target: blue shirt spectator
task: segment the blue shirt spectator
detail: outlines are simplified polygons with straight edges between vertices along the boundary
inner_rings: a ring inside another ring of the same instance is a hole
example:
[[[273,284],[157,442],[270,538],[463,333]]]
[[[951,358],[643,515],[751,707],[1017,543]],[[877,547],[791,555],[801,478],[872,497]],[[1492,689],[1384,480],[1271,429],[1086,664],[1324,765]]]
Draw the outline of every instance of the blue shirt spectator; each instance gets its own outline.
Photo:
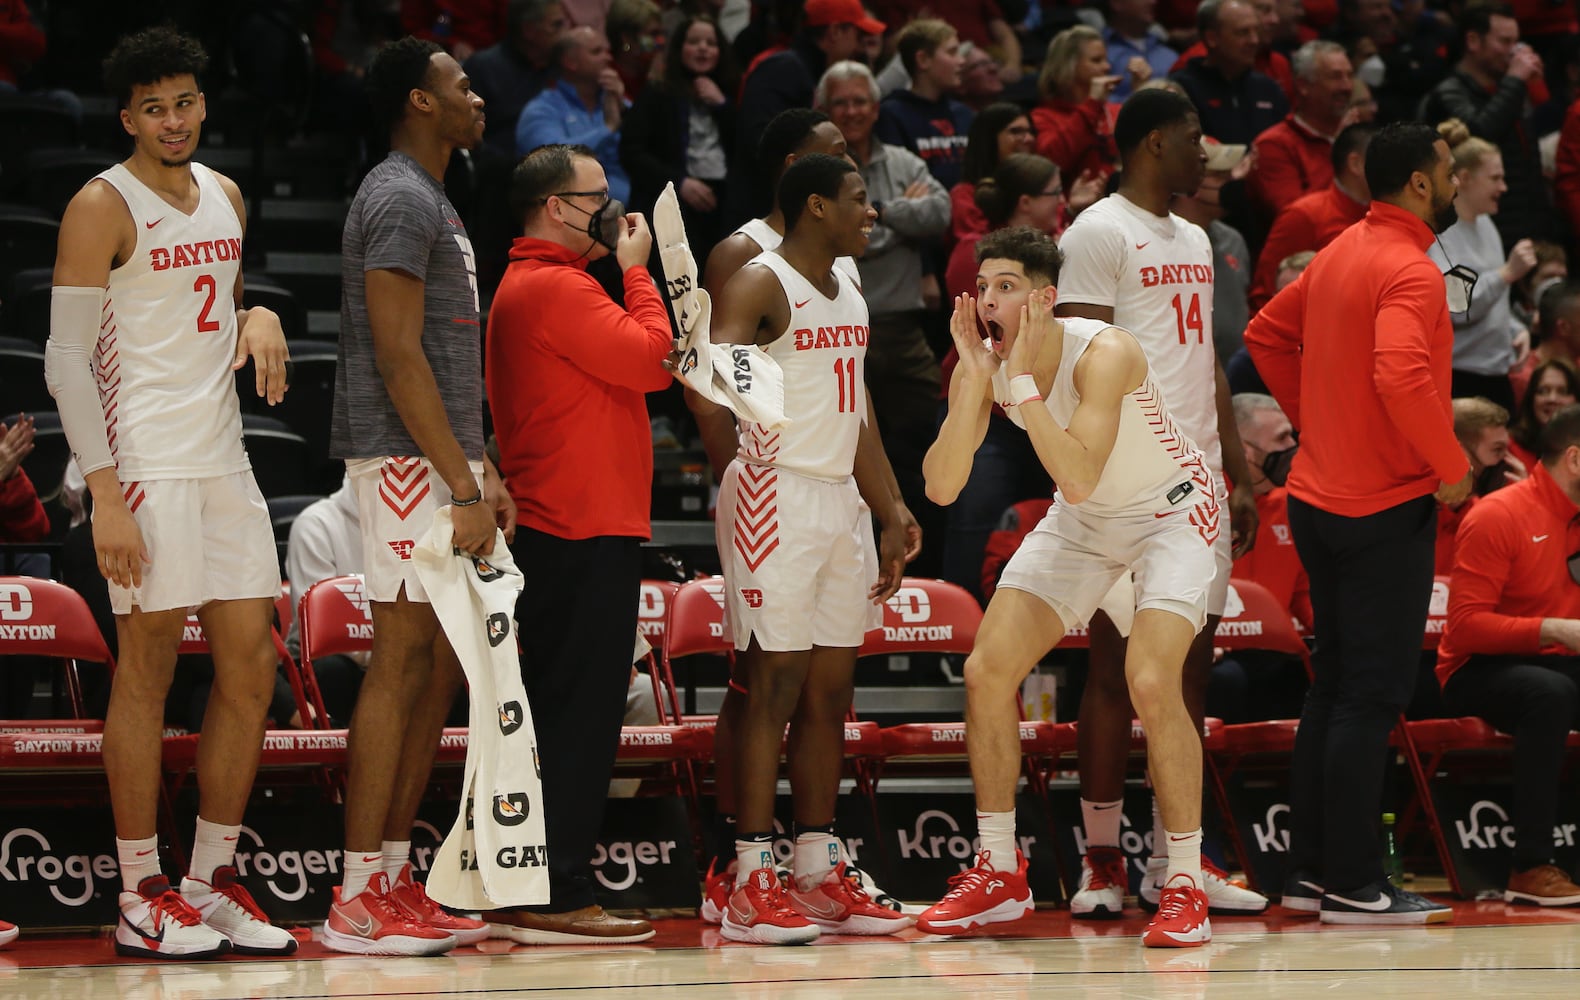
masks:
[[[584,145],[591,149],[606,173],[610,197],[626,203],[631,197],[631,183],[621,164],[619,150],[622,119],[627,104],[619,74],[612,68],[608,39],[588,28],[575,28],[565,34],[551,49],[551,65],[557,67],[558,79],[524,107],[516,125],[516,154],[522,155],[539,146],[554,143]]]
[[[1152,78],[1161,79],[1167,77],[1171,68],[1178,59],[1178,53],[1149,30],[1138,38],[1128,37],[1110,26],[1103,29],[1102,34],[1107,50],[1107,57],[1114,73],[1122,78],[1111,94],[1110,100],[1121,102],[1132,92],[1132,78],[1127,69],[1131,59],[1139,57],[1145,60],[1150,68]]]

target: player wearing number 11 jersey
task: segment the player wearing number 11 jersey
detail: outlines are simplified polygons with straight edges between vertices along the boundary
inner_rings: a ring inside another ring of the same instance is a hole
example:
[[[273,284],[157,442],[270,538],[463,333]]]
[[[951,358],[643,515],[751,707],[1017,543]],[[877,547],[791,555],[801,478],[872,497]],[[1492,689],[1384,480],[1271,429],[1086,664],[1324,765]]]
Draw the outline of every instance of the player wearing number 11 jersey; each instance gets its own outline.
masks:
[[[1081,213],[1059,242],[1065,257],[1057,316],[1095,319],[1128,329],[1141,344],[1175,420],[1202,452],[1218,489],[1210,505],[1229,507],[1232,530],[1218,532],[1214,542],[1215,569],[1208,593],[1206,622],[1186,657],[1183,680],[1186,703],[1199,729],[1202,725],[1215,629],[1225,607],[1232,559],[1256,537],[1255,508],[1227,389],[1212,341],[1213,252],[1205,231],[1168,210],[1172,195],[1195,193],[1206,173],[1206,154],[1195,106],[1180,94],[1161,89],[1140,91],[1125,101],[1114,129],[1124,167],[1119,190]],[[1122,668],[1124,641],[1108,617],[1096,616],[1091,625],[1092,670],[1080,710],[1082,807],[1089,850],[1071,909],[1076,917],[1118,917],[1127,881],[1118,836],[1131,715]],[[1205,888],[1214,913],[1258,913],[1267,907],[1267,898],[1236,885],[1209,864],[1204,869]],[[1152,853],[1139,895],[1144,906],[1157,906],[1172,852],[1161,815],[1155,807]],[[1125,621],[1131,609],[1112,606],[1131,597],[1115,594],[1103,606]],[[1225,478],[1236,487],[1232,495],[1224,491]]]
[[[122,881],[114,943],[121,954],[178,959],[202,958],[230,950],[283,955],[295,951],[295,938],[271,924],[236,878],[234,855],[260,749],[276,668],[269,627],[280,584],[269,516],[245,452],[233,373],[253,358],[256,393],[276,404],[285,392],[286,343],[277,317],[265,309],[240,309],[244,204],[236,184],[193,161],[206,108],[199,81],[207,61],[199,42],[160,27],[123,38],[105,62],[106,84],[121,101],[120,121],[134,142],[131,157],[94,178],[73,198],[61,220],[45,373],[72,450],[91,492],[94,548],[116,618],[119,648],[102,748],[111,797]],[[156,832],[164,703],[188,613],[195,609],[212,651],[215,676],[198,752],[200,801],[189,874],[175,891],[161,870]]]

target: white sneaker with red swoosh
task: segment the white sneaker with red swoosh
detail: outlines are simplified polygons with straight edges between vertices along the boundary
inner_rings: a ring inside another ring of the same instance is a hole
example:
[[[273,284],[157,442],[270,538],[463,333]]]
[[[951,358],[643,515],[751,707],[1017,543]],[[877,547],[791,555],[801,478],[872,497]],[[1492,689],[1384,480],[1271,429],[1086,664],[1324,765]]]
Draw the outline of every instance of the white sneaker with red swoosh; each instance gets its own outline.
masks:
[[[788,891],[789,904],[794,910],[827,932],[839,935],[885,935],[895,933],[913,925],[914,918],[878,904],[870,898],[853,873],[848,873],[846,864],[842,862],[820,880],[805,885],[798,879]]]
[[[199,913],[205,923],[225,936],[230,942],[233,950],[240,954],[273,955],[289,955],[297,950],[298,942],[290,932],[272,924],[246,888],[236,881],[237,873],[233,866],[223,866],[215,870],[208,881],[189,876],[181,882],[181,894]]]
[[[819,927],[792,908],[777,874],[770,868],[761,868],[750,873],[746,881],[734,889],[724,910],[720,933],[728,940],[746,943],[777,944],[793,944],[810,943],[820,935]]]
[[[984,852],[977,857],[975,866],[949,879],[950,890],[941,901],[924,911],[917,919],[917,929],[936,934],[952,934],[993,923],[1013,921],[1032,911],[1034,902],[1027,878],[1027,862],[1020,850],[1015,853],[1016,867],[1013,871],[992,868],[990,852]]]
[[[419,956],[443,954],[458,944],[454,935],[417,922],[406,910],[391,898],[388,877],[381,871],[371,879],[367,888],[349,900],[341,900],[341,886],[334,887],[332,906],[324,926],[323,942],[331,950],[353,954]]]
[[[120,914],[114,933],[115,951],[122,956],[187,959],[215,957],[230,951],[231,943],[222,933],[204,924],[200,915],[190,904],[171,888],[168,878],[161,874],[147,877],[140,882],[136,892],[122,891],[119,898]]]
[[[1211,939],[1208,896],[1189,875],[1177,874],[1164,883],[1160,896],[1158,909],[1143,933],[1142,942],[1146,947],[1196,947],[1208,943]]]

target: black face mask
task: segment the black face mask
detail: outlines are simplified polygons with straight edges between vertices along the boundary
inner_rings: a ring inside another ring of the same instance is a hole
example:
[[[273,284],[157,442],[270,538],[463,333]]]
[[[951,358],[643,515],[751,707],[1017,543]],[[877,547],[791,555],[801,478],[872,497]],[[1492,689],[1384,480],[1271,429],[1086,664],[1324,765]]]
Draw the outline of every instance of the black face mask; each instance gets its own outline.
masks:
[[[1262,466],[1263,474],[1277,487],[1284,487],[1287,481],[1295,454],[1298,452],[1299,446],[1295,445],[1283,450],[1266,453]]]
[[[1473,491],[1474,495],[1483,496],[1509,484],[1506,474],[1510,468],[1507,462],[1500,462],[1483,469],[1477,476],[1474,483]]]
[[[621,201],[610,198],[598,211],[589,213],[588,221],[585,232],[596,244],[604,247],[611,253],[616,252],[619,237],[625,229],[625,207]]]

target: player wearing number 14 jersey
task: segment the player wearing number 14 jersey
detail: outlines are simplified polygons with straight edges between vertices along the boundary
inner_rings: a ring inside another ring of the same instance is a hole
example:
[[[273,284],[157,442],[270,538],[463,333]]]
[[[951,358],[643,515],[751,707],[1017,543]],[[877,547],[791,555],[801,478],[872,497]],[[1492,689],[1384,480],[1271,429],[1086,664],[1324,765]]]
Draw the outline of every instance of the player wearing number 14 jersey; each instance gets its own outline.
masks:
[[[1194,193],[1205,177],[1206,155],[1196,111],[1189,100],[1168,90],[1143,90],[1126,100],[1114,128],[1124,166],[1119,190],[1083,212],[1059,240],[1066,259],[1057,316],[1090,318],[1119,325],[1136,336],[1181,429],[1197,444],[1218,487],[1210,505],[1230,507],[1232,530],[1217,533],[1205,624],[1186,657],[1183,679],[1186,702],[1199,730],[1203,720],[1215,629],[1225,607],[1232,558],[1255,537],[1255,506],[1227,390],[1212,338],[1213,252],[1205,231],[1168,210],[1172,195]],[[1127,881],[1118,842],[1125,763],[1129,745],[1131,712],[1122,669],[1124,641],[1107,618],[1093,619],[1091,638],[1092,672],[1080,710],[1082,807],[1089,850],[1071,907],[1076,917],[1119,917]],[[1215,914],[1258,913],[1268,906],[1266,898],[1231,882],[1218,869],[1205,865],[1204,886]],[[1160,812],[1155,807],[1152,852],[1139,894],[1143,906],[1157,907],[1168,867],[1166,854],[1174,853]],[[1114,608],[1115,622],[1129,618],[1129,608]],[[1224,493],[1225,466],[1236,492]],[[1105,611],[1122,599],[1117,593],[1104,601]]]
[[[120,122],[133,141],[132,156],[88,182],[63,214],[58,243],[45,374],[70,444],[91,493],[94,548],[116,618],[119,650],[102,746],[112,805],[122,882],[114,943],[121,954],[178,959],[202,958],[230,950],[282,955],[295,951],[295,938],[271,924],[235,877],[234,855],[260,749],[276,669],[269,624],[280,585],[269,516],[244,450],[233,371],[253,359],[256,392],[276,404],[285,392],[286,346],[278,318],[265,309],[240,309],[244,204],[236,184],[193,161],[206,108],[199,81],[207,61],[199,43],[168,29],[150,29],[121,40],[105,63],[106,84],[121,101]],[[176,891],[161,870],[156,831],[164,704],[188,612],[195,609],[212,650],[214,681],[198,752],[200,800],[189,874]]]

